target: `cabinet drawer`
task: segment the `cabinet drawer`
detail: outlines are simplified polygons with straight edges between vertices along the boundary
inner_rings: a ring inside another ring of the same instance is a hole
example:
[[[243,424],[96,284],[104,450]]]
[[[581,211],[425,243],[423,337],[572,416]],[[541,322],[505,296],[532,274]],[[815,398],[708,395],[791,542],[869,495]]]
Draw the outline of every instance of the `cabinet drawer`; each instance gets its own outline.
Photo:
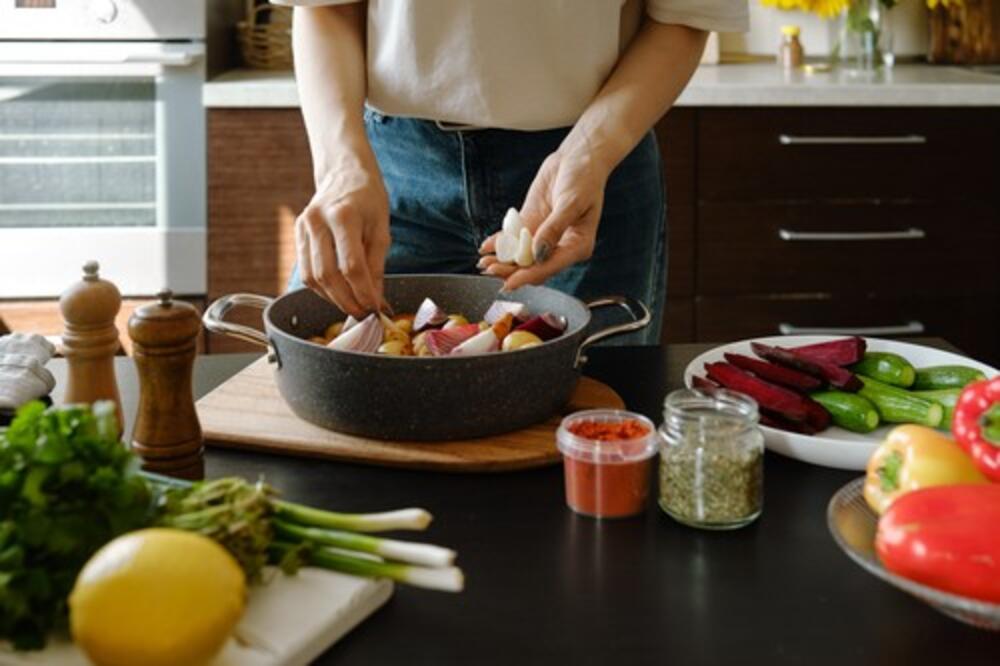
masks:
[[[1000,336],[995,335],[1000,325],[1000,314],[995,301],[989,302],[974,296],[924,298],[917,296],[898,298],[832,297],[827,298],[809,297],[749,296],[728,298],[699,297],[695,302],[696,336],[700,342],[721,342],[781,334],[841,333],[846,334],[858,333],[874,337],[930,336],[944,338],[972,357],[995,366],[1000,365]]]
[[[939,293],[972,289],[1000,294],[1000,286],[989,251],[980,248],[995,248],[1000,240],[1000,206],[984,204],[902,204],[898,205],[830,204],[740,204],[704,203],[699,210],[697,261],[697,283],[699,294],[794,292],[909,294],[915,291]]]
[[[1000,142],[1000,109],[826,108],[794,109],[784,108],[725,108],[700,110],[698,129],[698,199],[756,201],[782,199],[829,200],[871,199],[918,200],[990,196],[995,183],[995,161]]]

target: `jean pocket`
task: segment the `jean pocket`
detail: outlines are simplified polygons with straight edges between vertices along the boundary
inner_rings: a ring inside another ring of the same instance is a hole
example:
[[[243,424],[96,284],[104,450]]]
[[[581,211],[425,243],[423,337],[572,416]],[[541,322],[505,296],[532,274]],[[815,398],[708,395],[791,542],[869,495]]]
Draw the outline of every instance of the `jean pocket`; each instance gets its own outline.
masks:
[[[365,105],[363,114],[364,120],[366,124],[384,124],[387,120],[387,116],[370,107],[366,106]]]

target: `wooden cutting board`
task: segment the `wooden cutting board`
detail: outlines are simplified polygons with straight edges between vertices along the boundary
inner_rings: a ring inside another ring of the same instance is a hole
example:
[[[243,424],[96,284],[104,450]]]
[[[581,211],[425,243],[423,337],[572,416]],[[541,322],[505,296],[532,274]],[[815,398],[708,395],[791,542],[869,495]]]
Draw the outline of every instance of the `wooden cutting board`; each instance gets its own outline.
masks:
[[[560,455],[555,445],[555,435],[561,416],[522,430],[486,438],[440,442],[410,442],[377,440],[330,431],[311,424],[294,415],[281,396],[273,379],[271,366],[262,358],[234,376],[197,402],[197,409],[207,445],[308,457],[314,457],[377,465],[463,472],[496,472],[544,466],[559,461]],[[582,377],[565,413],[592,408],[624,408],[624,403],[613,389],[593,379]]]

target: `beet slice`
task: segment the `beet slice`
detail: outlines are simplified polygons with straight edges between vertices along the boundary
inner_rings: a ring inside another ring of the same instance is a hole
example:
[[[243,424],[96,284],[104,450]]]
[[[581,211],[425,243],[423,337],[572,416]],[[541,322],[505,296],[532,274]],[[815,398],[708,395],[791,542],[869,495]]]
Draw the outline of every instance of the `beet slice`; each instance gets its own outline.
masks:
[[[809,422],[812,409],[808,404],[811,400],[795,392],[760,379],[728,363],[717,362],[704,364],[709,378],[732,390],[746,394],[755,400],[759,406],[793,421]]]
[[[815,361],[829,363],[839,366],[847,366],[858,362],[863,358],[867,345],[863,338],[856,336],[826,342],[788,348],[793,352],[802,357]]]
[[[812,360],[802,356],[789,349],[769,346],[754,341],[750,347],[756,355],[764,359],[805,373],[821,379],[828,381],[830,385],[845,391],[854,392],[858,391],[863,385],[854,373],[831,363]]]
[[[824,384],[823,380],[813,376],[788,367],[764,361],[743,355],[731,353],[724,353],[725,360],[739,368],[750,372],[764,380],[802,392],[806,392],[820,389]]]
[[[811,435],[817,432],[808,422],[799,422],[790,420],[770,410],[762,409],[760,412],[760,424],[771,427],[791,432],[802,434]]]
[[[697,375],[692,375],[692,388],[699,389],[714,390],[722,387],[720,384],[708,378]]]

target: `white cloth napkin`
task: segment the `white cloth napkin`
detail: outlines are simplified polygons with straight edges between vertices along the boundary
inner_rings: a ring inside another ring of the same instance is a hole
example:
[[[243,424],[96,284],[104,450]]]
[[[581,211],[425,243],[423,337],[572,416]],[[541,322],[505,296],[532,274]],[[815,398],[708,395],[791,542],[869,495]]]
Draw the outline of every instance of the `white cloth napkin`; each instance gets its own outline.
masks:
[[[35,334],[14,333],[0,337],[0,408],[14,409],[29,401],[45,395],[52,391],[55,386],[55,378],[44,366],[55,352],[55,347],[43,337]]]

